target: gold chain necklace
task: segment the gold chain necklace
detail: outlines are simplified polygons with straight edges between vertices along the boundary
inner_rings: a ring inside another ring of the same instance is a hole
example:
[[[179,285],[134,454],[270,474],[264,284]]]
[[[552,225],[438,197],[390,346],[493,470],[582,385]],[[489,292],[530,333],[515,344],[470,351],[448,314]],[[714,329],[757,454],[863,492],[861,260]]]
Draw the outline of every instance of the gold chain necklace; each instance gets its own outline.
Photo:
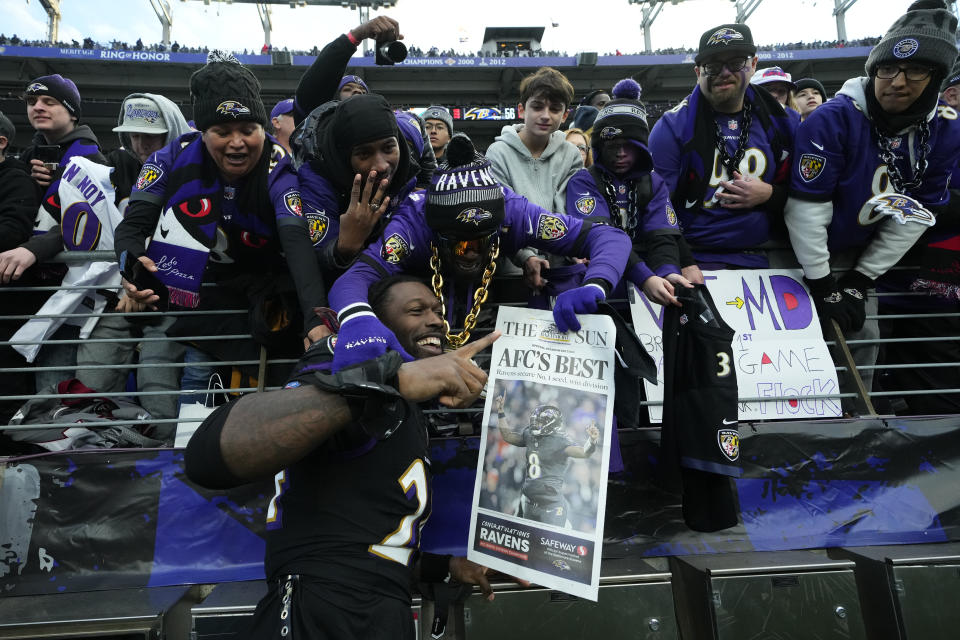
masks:
[[[430,265],[433,272],[432,283],[434,293],[441,303],[444,328],[448,343],[453,350],[457,349],[469,340],[470,333],[475,327],[482,304],[488,299],[488,288],[496,269],[496,260],[499,254],[499,238],[495,238],[490,255],[490,261],[481,278],[481,286],[476,289],[474,293],[472,308],[465,319],[463,331],[457,334],[452,334],[447,318],[447,313],[443,293],[443,278],[441,274],[440,261],[436,245],[431,243],[432,254]]]

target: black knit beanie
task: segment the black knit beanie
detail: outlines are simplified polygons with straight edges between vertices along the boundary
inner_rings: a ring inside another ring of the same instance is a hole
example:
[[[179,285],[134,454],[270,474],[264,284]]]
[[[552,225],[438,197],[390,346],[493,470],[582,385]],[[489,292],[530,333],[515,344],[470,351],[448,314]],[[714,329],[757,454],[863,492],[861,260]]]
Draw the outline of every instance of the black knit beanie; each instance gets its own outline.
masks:
[[[265,126],[268,120],[266,110],[260,97],[260,83],[251,71],[245,67],[231,54],[215,50],[209,53],[206,65],[193,73],[190,79],[190,91],[195,123],[199,130],[204,131],[212,125],[245,121],[256,122]]]
[[[328,103],[326,107],[333,109],[317,120],[315,136],[320,157],[314,158],[317,170],[331,181],[338,190],[349,193],[356,173],[351,166],[351,153],[355,146],[389,137],[396,137],[400,150],[400,158],[393,178],[387,192],[391,195],[397,194],[405,185],[410,173],[409,147],[398,126],[396,116],[383,96],[376,94],[357,94],[343,101]]]
[[[334,115],[333,138],[338,148],[344,150],[348,154],[357,145],[389,137],[399,137],[399,132],[394,114],[385,98],[377,94],[363,94],[353,96],[339,104]]]
[[[803,78],[796,81],[796,88],[797,92],[810,88],[815,90],[820,93],[823,102],[828,99],[825,88],[821,82],[813,78]]]
[[[867,59],[865,67],[868,76],[873,76],[878,65],[882,63],[917,62],[927,63],[935,67],[935,76],[938,82],[947,75],[953,65],[958,53],[955,35],[957,27],[957,19],[942,0],[917,0],[908,8],[906,13],[896,20],[886,34],[870,53]]]
[[[70,79],[57,74],[55,74],[35,78],[27,87],[23,97],[47,95],[59,101],[66,109],[70,115],[79,119],[81,112],[81,99],[76,84]]]
[[[502,188],[493,176],[489,161],[475,149],[469,137],[459,132],[452,137],[445,154],[443,163],[435,170],[427,196],[425,211],[426,221],[431,229],[440,234],[458,238],[475,238],[485,236],[498,230],[505,217],[505,208]]]
[[[647,144],[649,135],[649,128],[646,109],[639,99],[641,91],[641,87],[635,80],[628,78],[618,82],[612,91],[613,99],[601,108],[593,124],[593,132],[592,139],[594,148],[598,149],[603,142],[617,138],[626,138]]]

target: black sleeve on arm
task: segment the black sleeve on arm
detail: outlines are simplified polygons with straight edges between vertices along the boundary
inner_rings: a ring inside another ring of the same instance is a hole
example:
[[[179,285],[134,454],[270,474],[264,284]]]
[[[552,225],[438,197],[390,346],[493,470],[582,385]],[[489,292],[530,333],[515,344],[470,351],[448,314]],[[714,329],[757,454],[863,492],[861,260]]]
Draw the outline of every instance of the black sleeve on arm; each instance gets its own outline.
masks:
[[[246,481],[234,475],[229,469],[224,461],[220,447],[221,432],[228,415],[238,400],[219,407],[203,421],[191,438],[184,453],[185,469],[189,479],[200,486],[210,489],[224,489],[246,484]]]
[[[949,192],[950,197],[948,202],[942,205],[928,207],[932,213],[936,214],[936,224],[939,229],[956,229],[960,230],[960,189],[950,189]]]
[[[7,169],[2,175],[3,181],[0,185],[0,252],[15,248],[30,239],[39,203],[35,186],[28,174],[18,169]]]
[[[603,289],[606,296],[612,295],[613,288],[613,284],[608,282],[602,278],[597,277],[595,278],[590,278],[583,281],[581,286],[585,286],[591,284],[595,284],[599,286]]]
[[[788,191],[785,186],[776,184],[771,185],[773,190],[770,198],[761,206],[769,213],[773,213],[782,215],[784,210],[788,195]]]
[[[435,153],[430,143],[429,137],[424,128],[422,135],[424,147],[424,151],[420,158],[417,159],[417,163],[420,168],[417,178],[417,187],[426,189],[429,188],[433,174],[437,168],[437,162]]]
[[[135,258],[145,255],[145,240],[153,235],[160,218],[161,210],[161,205],[145,199],[130,200],[122,222],[117,227],[114,234],[115,251],[118,259],[124,251]]]
[[[38,262],[47,261],[51,259],[63,250],[62,228],[58,225],[52,228],[48,232],[30,237],[22,246],[36,255]]]
[[[679,266],[682,268],[698,264],[697,263],[690,247],[684,236],[681,235],[677,237],[677,242],[679,254]]]
[[[419,581],[427,583],[438,583],[443,581],[450,576],[449,566],[452,555],[445,555],[435,554],[428,552],[421,552],[417,563],[415,566],[415,574]]]
[[[326,307],[328,303],[326,287],[320,270],[316,253],[311,242],[304,218],[296,217],[284,217],[277,220],[280,240],[291,275],[294,281],[303,314],[305,334],[323,322],[314,312],[314,307]]]
[[[313,109],[335,98],[336,90],[350,59],[357,49],[350,41],[344,33],[322,48],[316,59],[301,78],[296,91],[296,108],[294,112],[295,123],[299,124]]]
[[[648,267],[655,272],[660,266],[669,265],[679,266],[680,260],[678,242],[679,234],[673,233],[652,233],[647,235],[643,247],[645,254],[643,258]]]

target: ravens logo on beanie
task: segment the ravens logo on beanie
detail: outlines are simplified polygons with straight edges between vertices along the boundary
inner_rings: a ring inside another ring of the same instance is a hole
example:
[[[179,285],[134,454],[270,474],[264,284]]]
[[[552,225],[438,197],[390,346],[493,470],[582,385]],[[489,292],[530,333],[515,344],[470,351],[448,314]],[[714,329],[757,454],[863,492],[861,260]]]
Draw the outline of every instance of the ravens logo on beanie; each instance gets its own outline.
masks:
[[[204,131],[212,125],[244,121],[256,122],[265,126],[267,122],[267,113],[260,96],[260,83],[251,71],[245,67],[231,54],[215,50],[209,53],[206,65],[193,73],[190,79],[190,91],[195,123],[199,130]]]
[[[646,144],[649,136],[649,128],[646,109],[639,99],[641,92],[641,87],[635,80],[628,78],[618,82],[613,89],[613,99],[601,108],[593,124],[593,132],[592,139],[594,148],[599,148],[604,141],[611,140],[615,138],[626,138]]]
[[[434,173],[426,200],[425,215],[428,226],[437,233],[459,238],[477,238],[494,232],[499,228],[505,217],[504,195],[501,186],[493,176],[489,161],[475,149],[469,137],[462,133],[452,136],[443,161]]]
[[[897,19],[878,44],[870,52],[865,67],[867,74],[872,76],[880,63],[914,62],[927,63],[935,66],[935,75],[939,78],[944,78],[950,70],[958,54],[955,37],[957,26],[957,19],[942,0],[917,0],[908,8],[906,13]]]
[[[37,96],[46,95],[54,98],[64,106],[70,115],[79,118],[81,114],[81,99],[76,85],[73,81],[58,74],[47,75],[34,79],[27,87],[23,96]]]

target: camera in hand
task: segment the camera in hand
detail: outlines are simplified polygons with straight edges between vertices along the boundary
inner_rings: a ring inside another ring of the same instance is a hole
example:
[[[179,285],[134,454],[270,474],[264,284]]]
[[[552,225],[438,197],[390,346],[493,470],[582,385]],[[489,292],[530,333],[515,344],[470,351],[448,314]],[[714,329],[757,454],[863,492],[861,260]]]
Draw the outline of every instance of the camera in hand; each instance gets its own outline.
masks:
[[[378,65],[393,65],[401,62],[407,58],[407,48],[402,42],[397,40],[389,41],[382,41],[378,40],[376,44],[376,52],[375,63]]]

